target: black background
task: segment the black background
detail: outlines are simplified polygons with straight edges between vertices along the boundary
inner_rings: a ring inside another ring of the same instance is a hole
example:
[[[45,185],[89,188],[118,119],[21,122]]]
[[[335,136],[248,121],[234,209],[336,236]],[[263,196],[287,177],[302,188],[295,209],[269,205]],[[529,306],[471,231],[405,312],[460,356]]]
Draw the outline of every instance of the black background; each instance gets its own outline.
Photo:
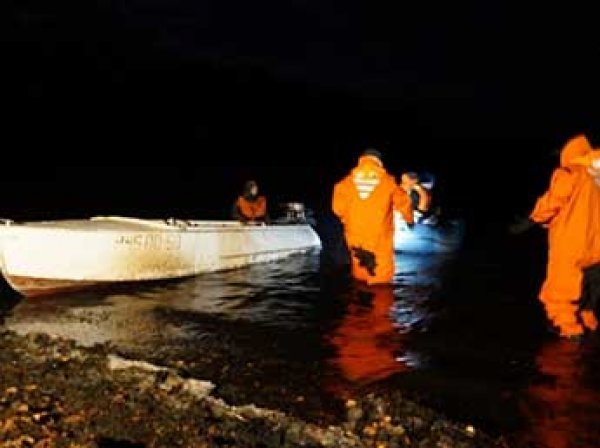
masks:
[[[485,2],[381,2],[285,0],[256,2],[211,0],[161,0],[45,1],[5,1],[0,8],[2,55],[2,165],[0,210],[3,216],[18,219],[86,216],[97,213],[121,213],[145,216],[224,217],[246,178],[256,178],[273,205],[285,200],[300,200],[317,209],[327,209],[333,184],[353,166],[359,153],[368,145],[382,149],[388,169],[395,175],[407,169],[428,170],[438,175],[439,191],[448,207],[471,217],[502,220],[527,211],[547,185],[550,172],[558,160],[556,152],[569,137],[584,131],[596,145],[598,109],[598,36],[592,11],[564,5],[531,7],[492,0]]]

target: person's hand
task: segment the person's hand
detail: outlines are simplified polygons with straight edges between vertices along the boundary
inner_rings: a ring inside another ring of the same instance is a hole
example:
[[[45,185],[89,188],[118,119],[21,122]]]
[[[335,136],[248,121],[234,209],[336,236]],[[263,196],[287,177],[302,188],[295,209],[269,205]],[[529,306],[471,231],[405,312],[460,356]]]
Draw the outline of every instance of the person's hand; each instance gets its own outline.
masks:
[[[513,235],[517,235],[523,233],[533,227],[535,223],[527,217],[522,217],[516,216],[514,222],[508,226],[508,230],[509,234]]]
[[[358,259],[360,266],[364,267],[371,276],[375,276],[375,270],[377,266],[377,261],[374,253],[370,251],[366,250],[361,247],[351,247],[354,256]]]

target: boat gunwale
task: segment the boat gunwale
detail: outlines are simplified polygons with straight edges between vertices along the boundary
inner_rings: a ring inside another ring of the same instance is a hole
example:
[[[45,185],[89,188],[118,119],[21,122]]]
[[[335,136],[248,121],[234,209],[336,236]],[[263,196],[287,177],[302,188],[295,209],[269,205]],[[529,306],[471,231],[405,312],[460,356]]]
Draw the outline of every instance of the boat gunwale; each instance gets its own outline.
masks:
[[[311,225],[307,223],[284,224],[254,225],[238,225],[234,222],[220,225],[213,222],[201,222],[201,224],[194,224],[184,227],[172,226],[165,224],[165,227],[158,227],[126,224],[120,228],[116,226],[112,227],[93,227],[77,226],[69,227],[60,223],[87,223],[90,221],[78,220],[63,220],[61,221],[47,221],[15,223],[5,227],[6,230],[33,231],[53,232],[86,233],[110,233],[121,234],[125,232],[134,233],[209,233],[269,232],[279,230],[288,229],[292,229],[296,230],[309,228],[313,230]]]

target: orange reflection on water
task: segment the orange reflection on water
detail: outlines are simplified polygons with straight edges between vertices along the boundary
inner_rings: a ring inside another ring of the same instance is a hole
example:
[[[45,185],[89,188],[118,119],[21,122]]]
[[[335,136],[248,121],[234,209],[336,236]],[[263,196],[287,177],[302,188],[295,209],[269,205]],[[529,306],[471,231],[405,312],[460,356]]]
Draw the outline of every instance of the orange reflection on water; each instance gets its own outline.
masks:
[[[390,314],[391,307],[394,303],[394,293],[391,285],[379,285],[375,286],[362,286],[353,291],[346,306],[346,311],[340,323],[327,338],[336,353],[329,361],[330,365],[340,371],[345,379],[352,385],[359,386],[389,377],[393,374],[407,370],[406,364],[397,360],[396,355],[399,348],[399,335],[394,327]],[[345,386],[337,381],[325,387],[338,395],[344,395],[346,389],[349,385]]]
[[[530,426],[520,441],[536,448],[548,448],[595,447],[600,446],[600,415],[598,411],[598,402],[600,398],[588,382],[592,379],[589,375],[589,364],[586,360],[586,346],[567,340],[557,340],[543,346],[536,357],[537,366],[544,379],[528,387],[526,394],[521,403],[521,409]]]

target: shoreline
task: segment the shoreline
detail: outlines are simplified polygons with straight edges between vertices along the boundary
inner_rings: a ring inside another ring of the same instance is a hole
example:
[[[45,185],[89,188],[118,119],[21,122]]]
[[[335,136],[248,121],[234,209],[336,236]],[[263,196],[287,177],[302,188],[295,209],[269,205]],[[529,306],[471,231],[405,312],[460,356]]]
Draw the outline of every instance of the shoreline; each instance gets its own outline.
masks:
[[[3,366],[0,382],[0,447],[102,447],[117,446],[140,447],[208,447],[217,446],[240,447],[285,447],[302,446],[345,447],[508,447],[505,441],[490,437],[475,427],[450,421],[437,412],[395,394],[392,400],[372,394],[346,401],[346,418],[333,425],[318,425],[278,410],[258,407],[251,403],[233,406],[215,394],[216,384],[185,375],[185,370],[121,357],[110,344],[97,344],[91,347],[79,345],[73,340],[41,333],[33,333],[23,336],[9,330],[1,330],[0,335],[0,361]]]

